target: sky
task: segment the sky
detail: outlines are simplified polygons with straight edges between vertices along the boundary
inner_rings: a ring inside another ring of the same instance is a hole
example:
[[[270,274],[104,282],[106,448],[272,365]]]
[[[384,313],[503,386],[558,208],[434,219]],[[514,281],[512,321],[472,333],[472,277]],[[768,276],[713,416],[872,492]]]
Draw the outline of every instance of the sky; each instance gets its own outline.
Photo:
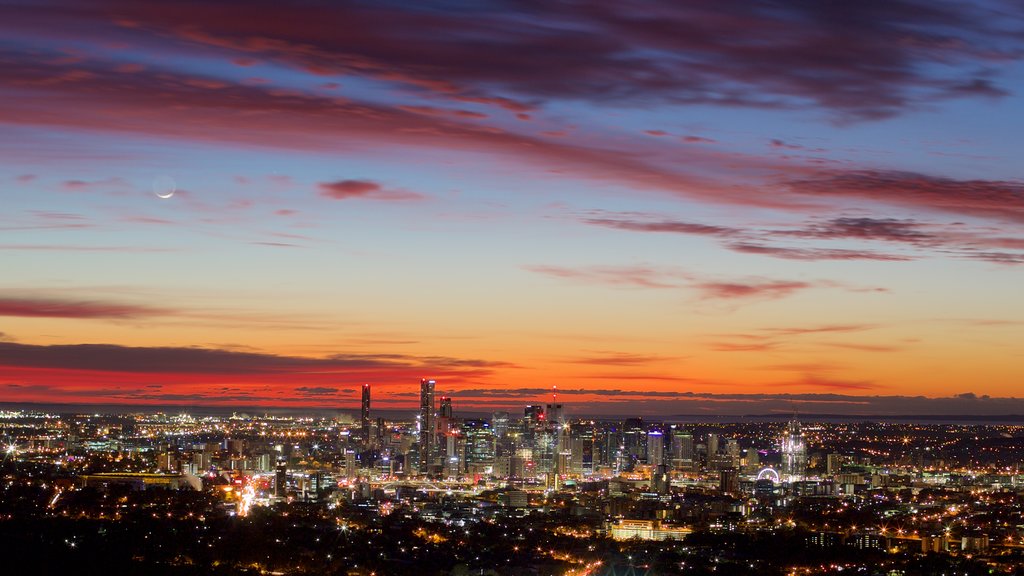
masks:
[[[355,408],[365,382],[378,409],[414,408],[420,378],[433,378],[458,410],[480,412],[550,401],[553,386],[570,413],[656,416],[790,412],[844,414],[1024,414],[1024,185],[1018,143],[1024,128],[1024,8],[1012,1],[818,0],[292,2],[0,0],[0,402]]]

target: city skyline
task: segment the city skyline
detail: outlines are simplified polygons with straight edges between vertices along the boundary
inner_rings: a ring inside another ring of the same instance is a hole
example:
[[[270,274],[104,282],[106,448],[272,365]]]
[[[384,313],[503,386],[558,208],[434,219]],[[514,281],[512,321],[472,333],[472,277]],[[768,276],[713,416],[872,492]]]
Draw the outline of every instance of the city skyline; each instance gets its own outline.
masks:
[[[569,416],[718,414],[1024,415],[1021,287],[1024,283],[1024,180],[1014,153],[1024,116],[1023,15],[1011,2],[948,3],[901,0],[856,5],[724,2],[605,6],[412,3],[302,5],[201,3],[48,0],[0,4],[0,96],[0,198],[0,402],[338,408],[372,411],[418,411],[422,381],[464,413],[483,413],[545,403],[554,385]],[[363,436],[373,423],[360,413]]]

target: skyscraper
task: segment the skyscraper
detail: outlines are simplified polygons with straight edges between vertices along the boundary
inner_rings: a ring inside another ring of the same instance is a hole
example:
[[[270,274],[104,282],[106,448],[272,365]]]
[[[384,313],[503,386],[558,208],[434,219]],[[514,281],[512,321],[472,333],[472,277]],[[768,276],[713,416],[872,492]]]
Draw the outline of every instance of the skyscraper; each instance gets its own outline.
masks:
[[[671,489],[671,478],[668,470],[668,466],[664,464],[660,464],[654,467],[652,474],[650,487],[652,492],[664,495],[669,493]]]
[[[428,474],[433,463],[433,457],[435,453],[434,445],[436,432],[435,425],[434,397],[436,380],[422,379],[420,391],[420,411],[419,418],[420,422],[419,441],[420,471]]]
[[[739,492],[739,471],[735,468],[729,467],[719,470],[719,491],[725,494],[733,494]]]
[[[781,448],[783,480],[787,482],[794,482],[803,480],[807,465],[807,447],[799,422],[794,418],[787,426],[781,439]]]
[[[509,413],[505,411],[500,411],[492,413],[492,422],[491,422],[494,435],[498,438],[501,439],[505,438],[509,431]]]
[[[642,418],[634,417],[625,420],[622,427],[623,443],[625,454],[630,462],[635,462],[646,458],[646,447],[647,433]]]
[[[278,460],[276,467],[274,488],[275,496],[279,498],[284,498],[287,493],[287,466],[286,462],[282,460]]]
[[[576,423],[570,425],[570,474],[589,476],[594,473],[595,463],[595,428],[593,423]]]
[[[361,421],[362,441],[366,444],[370,444],[370,432],[371,424],[370,411],[371,399],[370,384],[364,384],[362,388],[361,409]]]
[[[706,450],[708,459],[715,455],[719,453],[719,438],[718,434],[714,433],[709,433],[707,439],[707,446]]]
[[[540,427],[544,419],[544,410],[543,406],[537,405],[527,405],[524,410],[524,415],[523,424],[525,432],[531,432]]]
[[[694,446],[692,434],[688,431],[681,428],[674,427],[672,431],[671,447],[672,461],[671,463],[673,467],[678,468],[691,465],[694,458]]]
[[[465,454],[466,472],[470,466],[482,466],[493,462],[495,455],[495,439],[491,429],[491,424],[485,420],[479,419],[467,419],[462,424],[462,429],[465,440]]]
[[[647,443],[646,464],[654,466],[661,466],[664,462],[664,437],[662,432],[657,430],[650,430],[647,435]]]
[[[439,460],[448,466],[448,461],[450,457],[456,455],[452,450],[454,450],[451,440],[454,433],[455,424],[453,418],[452,398],[447,396],[440,396],[439,408],[435,424],[435,442],[434,459]]]
[[[565,424],[565,418],[562,404],[558,403],[552,403],[546,405],[546,418],[550,426],[560,426]]]

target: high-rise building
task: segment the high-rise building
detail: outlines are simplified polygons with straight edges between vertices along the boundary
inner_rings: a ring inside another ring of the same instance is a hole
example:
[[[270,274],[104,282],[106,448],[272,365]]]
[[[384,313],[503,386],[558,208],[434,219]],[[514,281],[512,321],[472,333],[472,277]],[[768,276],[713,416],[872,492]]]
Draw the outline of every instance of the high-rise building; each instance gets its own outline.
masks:
[[[464,438],[453,431],[439,437],[439,456],[443,466],[443,472],[446,477],[454,479],[460,476],[465,467],[465,447]]]
[[[709,460],[715,455],[719,453],[719,442],[720,440],[718,434],[714,433],[709,433],[707,441],[707,456]]]
[[[741,449],[737,439],[733,438],[728,438],[726,442],[724,453],[730,460],[730,467],[739,468],[741,464]]]
[[[497,438],[502,439],[509,433],[509,413],[504,411],[499,411],[492,414],[491,422],[492,432]]]
[[[350,448],[345,450],[344,455],[345,477],[349,479],[354,479],[358,477],[358,464],[356,452]]]
[[[839,473],[842,465],[843,457],[841,454],[835,453],[828,453],[826,461],[826,475],[832,476]]]
[[[522,433],[520,439],[521,446],[529,449],[530,453],[527,457],[530,462],[537,458],[536,451],[536,444],[540,441],[545,423],[544,407],[541,405],[526,405],[524,411],[524,417],[522,423]]]
[[[436,435],[434,397],[436,384],[435,380],[422,379],[420,389],[419,438],[419,464],[421,473],[429,473],[430,469],[433,464],[436,451],[435,446]]]
[[[437,414],[436,427],[436,432],[439,437],[443,437],[451,433],[454,426],[453,414],[452,397],[440,396],[439,407]]]
[[[670,493],[671,483],[670,476],[667,465],[660,464],[656,466],[652,472],[651,482],[650,486],[652,492],[663,495]]]
[[[462,431],[465,438],[465,456],[466,472],[472,466],[481,466],[493,463],[495,456],[495,439],[489,422],[481,419],[467,419],[462,424]]]
[[[653,466],[661,466],[664,462],[664,436],[662,432],[658,430],[650,430],[647,435],[647,443],[646,464]]]
[[[735,468],[723,468],[719,470],[719,489],[722,493],[729,494],[734,494],[739,492],[739,470]]]
[[[619,459],[619,455],[623,449],[623,438],[620,426],[613,425],[609,425],[602,428],[595,436],[595,464],[607,466],[617,466]]]
[[[454,444],[450,441],[452,436],[456,433],[456,427],[453,417],[452,397],[441,396],[439,402],[439,407],[435,424],[436,432],[436,436],[435,445],[436,449],[435,460],[440,460],[446,467],[446,474],[452,477],[451,471],[457,471],[455,467],[449,463],[449,457],[458,456],[454,451]]]
[[[361,422],[362,440],[365,444],[369,444],[371,439],[370,429],[371,425],[370,409],[371,401],[371,392],[369,383],[362,386],[361,409]]]
[[[524,431],[529,432],[534,432],[543,424],[544,418],[544,408],[540,405],[527,405],[524,410],[524,419],[523,421]]]
[[[283,461],[278,461],[276,468],[274,489],[276,497],[283,498],[286,496],[287,484],[287,464]]]
[[[636,417],[626,419],[623,424],[622,429],[622,444],[625,452],[624,456],[631,461],[637,461],[646,457],[646,432],[642,418]]]
[[[750,447],[746,452],[746,456],[744,460],[743,467],[745,471],[752,474],[758,472],[761,466],[760,461],[760,456],[758,451]]]
[[[553,426],[560,426],[566,423],[562,403],[552,403],[546,405],[546,418],[549,424]]]
[[[576,475],[590,476],[594,473],[595,465],[595,428],[593,423],[575,423],[570,425],[570,473]]]
[[[694,444],[692,434],[688,431],[678,428],[673,428],[671,442],[672,466],[676,468],[688,466],[693,462],[694,456]]]
[[[781,439],[782,471],[783,480],[791,483],[803,480],[806,472],[807,462],[807,446],[798,420],[794,419],[788,423]]]

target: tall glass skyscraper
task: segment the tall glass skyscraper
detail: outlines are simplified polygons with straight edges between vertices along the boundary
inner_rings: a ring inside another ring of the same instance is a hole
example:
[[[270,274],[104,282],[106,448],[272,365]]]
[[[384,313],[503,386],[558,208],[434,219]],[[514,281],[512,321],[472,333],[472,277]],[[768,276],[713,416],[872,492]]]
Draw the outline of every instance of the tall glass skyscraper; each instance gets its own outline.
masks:
[[[422,379],[420,389],[420,411],[419,418],[420,422],[419,439],[420,473],[428,473],[433,463],[436,451],[434,446],[436,438],[434,400],[436,380]]]
[[[362,388],[361,409],[361,420],[362,440],[364,444],[369,444],[371,440],[370,436],[371,428],[370,406],[371,402],[371,393],[369,384],[364,384]]]
[[[799,421],[795,419],[790,421],[781,439],[781,447],[783,480],[788,482],[802,481],[806,473],[807,463],[807,448],[805,439],[803,435]]]

